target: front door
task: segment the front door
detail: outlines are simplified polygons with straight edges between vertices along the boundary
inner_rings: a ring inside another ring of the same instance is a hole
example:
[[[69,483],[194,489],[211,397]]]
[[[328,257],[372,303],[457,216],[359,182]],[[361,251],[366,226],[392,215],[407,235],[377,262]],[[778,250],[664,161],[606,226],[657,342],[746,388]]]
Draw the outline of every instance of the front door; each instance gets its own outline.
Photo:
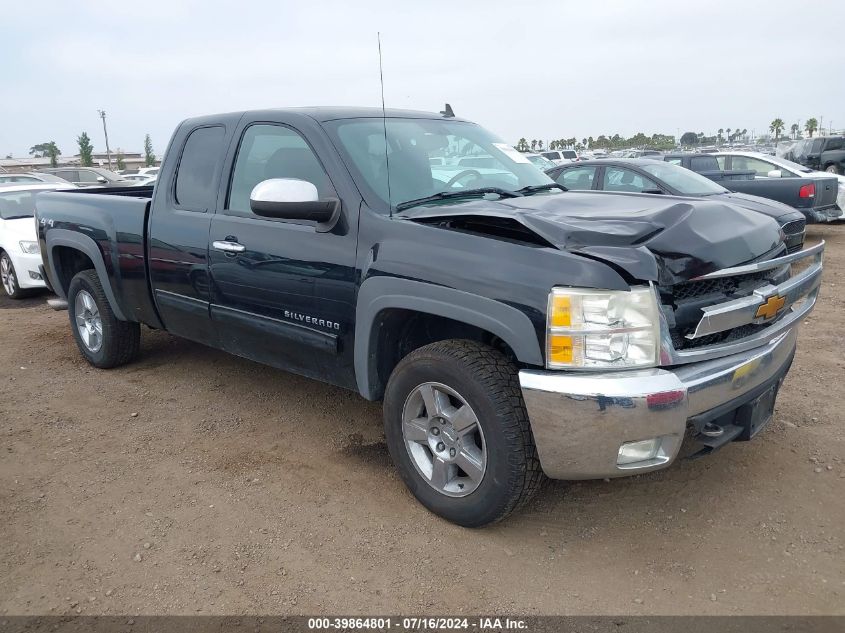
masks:
[[[211,315],[224,348],[233,353],[261,362],[346,386],[353,384],[350,347],[355,290],[355,257],[357,220],[357,209],[343,208],[344,217],[331,232],[318,232],[315,223],[259,217],[250,211],[250,193],[256,184],[269,178],[297,178],[315,184],[321,199],[341,197],[316,154],[300,133],[291,127],[274,123],[255,122],[245,125],[234,161],[228,195],[211,222],[209,258],[212,287]]]

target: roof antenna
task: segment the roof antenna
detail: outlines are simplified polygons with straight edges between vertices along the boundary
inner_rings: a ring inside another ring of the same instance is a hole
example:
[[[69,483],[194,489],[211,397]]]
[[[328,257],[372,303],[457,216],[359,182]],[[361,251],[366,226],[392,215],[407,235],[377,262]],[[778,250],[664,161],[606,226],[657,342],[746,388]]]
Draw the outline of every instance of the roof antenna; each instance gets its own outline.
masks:
[[[391,198],[390,179],[390,173],[388,151],[388,142],[386,124],[386,115],[384,95],[383,69],[382,64],[382,52],[381,47],[380,32],[377,32],[379,60],[379,65],[383,122],[383,128],[385,148],[385,158],[387,174],[387,187],[389,210],[389,217],[392,217],[393,210]]]
[[[453,118],[456,116],[455,115],[450,104],[446,102],[445,107],[445,109],[439,112],[445,118]]]

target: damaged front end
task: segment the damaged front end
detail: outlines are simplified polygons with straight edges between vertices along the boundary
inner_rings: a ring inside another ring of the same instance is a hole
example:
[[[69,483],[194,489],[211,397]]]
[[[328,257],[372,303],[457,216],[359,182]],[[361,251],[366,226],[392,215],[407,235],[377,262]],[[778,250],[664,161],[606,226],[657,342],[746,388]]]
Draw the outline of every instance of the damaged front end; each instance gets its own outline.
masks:
[[[778,255],[784,249],[780,229],[771,218],[722,202],[650,196],[568,192],[563,194],[517,198],[497,201],[475,200],[454,204],[417,207],[403,211],[397,216],[418,222],[541,246],[549,246],[605,262],[623,273],[626,278],[666,285],[678,283],[728,267]]]

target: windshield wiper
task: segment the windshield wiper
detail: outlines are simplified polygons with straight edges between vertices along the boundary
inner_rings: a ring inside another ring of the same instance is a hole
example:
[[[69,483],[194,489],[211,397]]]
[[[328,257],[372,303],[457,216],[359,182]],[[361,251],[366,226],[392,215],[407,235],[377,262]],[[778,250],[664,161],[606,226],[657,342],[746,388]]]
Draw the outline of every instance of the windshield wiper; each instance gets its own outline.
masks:
[[[523,193],[496,187],[484,187],[459,191],[441,192],[428,196],[399,203],[396,207],[397,212],[413,207],[446,199],[481,196],[488,194],[496,194],[503,198],[521,197]]]
[[[558,183],[547,183],[549,184],[535,185],[530,185],[517,190],[517,192],[527,196],[538,192],[547,191],[553,189],[558,189],[562,191],[569,191],[566,187]]]

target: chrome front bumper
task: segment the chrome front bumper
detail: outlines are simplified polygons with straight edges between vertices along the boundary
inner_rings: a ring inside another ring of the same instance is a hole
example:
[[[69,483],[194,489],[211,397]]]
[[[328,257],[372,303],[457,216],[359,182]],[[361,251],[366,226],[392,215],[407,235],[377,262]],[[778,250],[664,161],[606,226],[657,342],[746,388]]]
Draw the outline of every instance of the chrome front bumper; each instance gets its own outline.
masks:
[[[670,465],[677,456],[690,419],[733,402],[741,403],[764,385],[780,378],[788,371],[796,347],[797,327],[797,322],[764,345],[725,357],[679,366],[672,369],[652,369],[599,374],[554,371],[522,370],[518,374],[542,468],[548,477],[558,479],[587,479],[624,476],[661,469]],[[617,463],[621,444],[661,437],[659,453],[653,459],[622,465]]]

